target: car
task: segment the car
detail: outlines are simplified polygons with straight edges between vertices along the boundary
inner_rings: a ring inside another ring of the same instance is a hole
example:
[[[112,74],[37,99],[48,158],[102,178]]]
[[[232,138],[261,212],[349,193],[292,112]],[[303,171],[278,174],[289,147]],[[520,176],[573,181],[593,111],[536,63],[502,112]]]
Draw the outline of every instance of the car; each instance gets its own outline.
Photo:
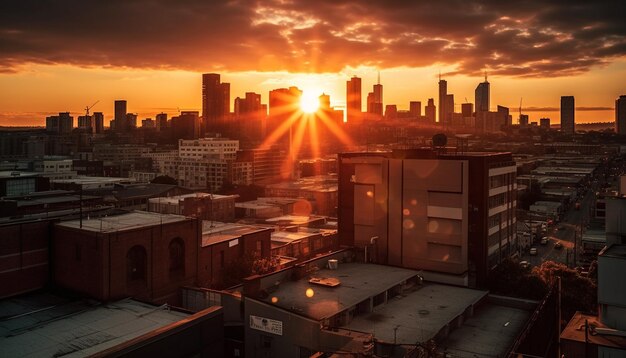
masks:
[[[537,248],[533,247],[531,248],[530,249],[529,254],[533,256],[535,256],[539,253],[538,252]]]
[[[520,267],[525,268],[526,268],[530,267],[530,263],[527,261],[520,261]]]
[[[548,237],[543,237],[540,242],[541,245],[547,245],[548,241]]]
[[[564,246],[563,245],[560,241],[558,241],[554,244],[554,248],[559,249],[560,249]]]

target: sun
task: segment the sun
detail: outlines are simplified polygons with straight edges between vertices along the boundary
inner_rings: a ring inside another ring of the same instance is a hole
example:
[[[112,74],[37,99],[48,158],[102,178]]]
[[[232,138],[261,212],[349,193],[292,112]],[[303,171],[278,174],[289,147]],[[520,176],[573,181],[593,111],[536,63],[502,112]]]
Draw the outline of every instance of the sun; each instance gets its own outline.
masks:
[[[300,108],[303,112],[308,113],[313,113],[317,111],[319,107],[319,99],[315,94],[313,91],[307,91],[309,92],[304,91],[301,97],[300,102]]]

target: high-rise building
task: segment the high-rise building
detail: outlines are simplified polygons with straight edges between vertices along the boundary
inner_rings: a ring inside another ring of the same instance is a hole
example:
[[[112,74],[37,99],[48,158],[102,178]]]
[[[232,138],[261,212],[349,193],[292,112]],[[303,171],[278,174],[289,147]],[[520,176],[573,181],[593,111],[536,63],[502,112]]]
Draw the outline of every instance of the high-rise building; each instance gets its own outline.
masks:
[[[561,109],[560,113],[561,117],[561,132],[572,135],[575,133],[575,101],[574,96],[561,96]]]
[[[368,250],[372,262],[422,270],[426,279],[441,279],[445,276],[458,285],[486,287],[490,271],[506,258],[515,255],[518,249],[516,234],[516,166],[510,153],[445,153],[424,149],[410,149],[384,153],[340,153],[339,158],[339,182],[338,215],[340,244]]]
[[[519,119],[519,124],[521,127],[525,127],[528,126],[529,122],[529,116],[525,114],[520,114]]]
[[[93,132],[94,128],[93,127],[93,123],[92,121],[93,119],[91,115],[85,115],[83,116],[79,116],[78,119],[78,128],[84,130],[88,132]]]
[[[302,91],[296,87],[273,89],[269,94],[269,115],[267,121],[265,136],[268,136],[278,131],[282,132],[275,140],[286,139],[288,134],[287,128],[281,128],[281,125],[295,115],[299,109],[300,100],[302,95]]]
[[[128,131],[129,127],[126,116],[127,112],[127,100],[115,100],[114,105],[114,116],[115,130],[118,132],[124,132]]]
[[[551,129],[550,128],[550,118],[540,118],[540,128],[547,130]]]
[[[411,117],[416,118],[422,117],[421,116],[421,102],[419,101],[411,101],[410,103],[409,110]]]
[[[463,103],[461,106],[461,111],[462,117],[467,118],[472,117],[473,111],[473,104],[471,103]]]
[[[138,117],[136,113],[127,113],[126,116],[126,121],[128,128],[137,128],[137,117]]]
[[[440,75],[439,83],[438,81],[439,95],[439,99],[438,106],[439,104],[438,115],[438,120],[441,125],[443,125],[445,117],[446,111],[446,106],[447,86],[447,82],[446,80],[442,80]]]
[[[348,124],[354,124],[360,122],[362,115],[362,107],[361,82],[361,78],[354,76],[346,83],[347,94],[346,92],[346,100],[347,120]],[[382,86],[381,88],[381,95],[382,93]]]
[[[398,115],[397,105],[391,104],[387,104],[385,110],[385,118],[388,119],[397,119]]]
[[[425,115],[427,119],[428,123],[434,124],[436,121],[436,107],[434,103],[434,99],[429,97],[427,105],[425,107]]]
[[[622,95],[616,100],[615,105],[615,126],[616,126],[615,130],[617,134],[622,135],[626,135],[626,95]]]
[[[454,110],[455,104],[454,99],[454,95],[452,94],[446,94],[444,104],[445,102],[445,108],[443,114],[443,124],[447,126],[451,125],[452,117]]]
[[[167,114],[165,113],[161,113],[156,115],[156,127],[158,131],[162,131],[166,129],[168,126],[168,121]]]
[[[71,132],[74,126],[74,120],[72,116],[71,117],[69,112],[62,112],[60,113],[59,114],[59,133],[62,134],[67,134]]]
[[[211,73],[202,74],[202,125],[204,133],[220,132],[223,128],[224,120],[226,115],[230,112],[230,83],[221,83],[219,74]]]
[[[182,111],[179,116],[173,117],[171,123],[172,131],[172,135],[177,139],[181,139],[190,140],[199,138],[201,135],[201,122],[199,114],[197,111]]]
[[[483,112],[488,112],[490,107],[490,84],[485,76],[485,81],[481,83],[476,87],[475,92],[475,109],[476,113]]]
[[[104,132],[104,116],[102,112],[95,112],[94,111],[93,116],[94,133],[99,134],[103,134]]]
[[[510,108],[499,105],[497,106],[498,120],[498,121],[496,125],[496,130],[501,130],[502,128],[503,127],[510,126],[511,117],[509,113],[509,109]]]

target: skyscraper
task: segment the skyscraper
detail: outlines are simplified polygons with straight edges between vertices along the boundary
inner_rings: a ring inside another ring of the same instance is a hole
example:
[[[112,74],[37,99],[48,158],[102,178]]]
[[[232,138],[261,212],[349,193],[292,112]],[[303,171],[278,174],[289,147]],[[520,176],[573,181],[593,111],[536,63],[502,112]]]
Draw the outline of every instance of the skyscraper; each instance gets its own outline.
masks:
[[[103,134],[104,132],[104,116],[102,112],[94,112],[93,114],[93,118],[94,132],[97,134]]]
[[[421,102],[419,101],[411,101],[410,104],[409,111],[411,115],[411,117],[417,118],[421,116]]]
[[[481,83],[476,87],[475,92],[475,109],[478,118],[478,113],[483,112],[488,112],[490,107],[490,84],[487,80],[487,78],[485,75],[485,81]]]
[[[203,123],[202,127],[204,132],[218,132],[223,129],[222,127],[225,115],[230,112],[230,83],[221,83],[219,74],[212,73],[202,74],[202,119]]]
[[[573,96],[561,96],[561,113],[560,111],[561,118],[561,132],[573,135],[575,132],[575,100]]]
[[[447,86],[447,81],[441,79],[440,75],[438,84],[439,88],[439,99],[438,106],[439,104],[438,116],[438,120],[440,124],[443,124],[444,122],[446,110],[446,106]]]
[[[428,123],[434,124],[436,121],[436,107],[434,103],[434,99],[429,97],[427,105],[425,107],[425,115],[427,119]]]
[[[292,87],[288,88],[281,88],[270,91],[269,96],[269,114],[265,132],[265,136],[267,136],[278,130],[284,122],[290,119],[298,109],[300,101],[302,95],[302,91],[296,87]],[[288,138],[285,136],[289,133],[283,131],[283,133],[276,139],[279,140]]]
[[[620,135],[626,135],[626,95],[622,95],[616,100],[615,105],[615,115],[616,129],[616,133]]]
[[[354,76],[346,83],[347,92],[346,95],[346,100],[347,120],[348,124],[354,124],[359,122],[361,118],[362,105],[361,102],[361,78]],[[381,95],[382,93],[382,86],[381,88]]]
[[[115,131],[120,132],[126,132],[129,128],[126,116],[127,112],[127,100],[115,100],[114,105],[114,111]]]

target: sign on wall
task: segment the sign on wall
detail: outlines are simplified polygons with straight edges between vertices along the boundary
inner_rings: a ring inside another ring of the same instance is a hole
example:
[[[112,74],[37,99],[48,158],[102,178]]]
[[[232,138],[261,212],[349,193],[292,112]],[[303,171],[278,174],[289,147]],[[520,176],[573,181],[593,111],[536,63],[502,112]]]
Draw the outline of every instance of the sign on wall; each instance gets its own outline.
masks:
[[[250,315],[250,328],[270,333],[282,336],[283,332],[283,325],[282,321],[275,320],[261,317],[252,315]]]

